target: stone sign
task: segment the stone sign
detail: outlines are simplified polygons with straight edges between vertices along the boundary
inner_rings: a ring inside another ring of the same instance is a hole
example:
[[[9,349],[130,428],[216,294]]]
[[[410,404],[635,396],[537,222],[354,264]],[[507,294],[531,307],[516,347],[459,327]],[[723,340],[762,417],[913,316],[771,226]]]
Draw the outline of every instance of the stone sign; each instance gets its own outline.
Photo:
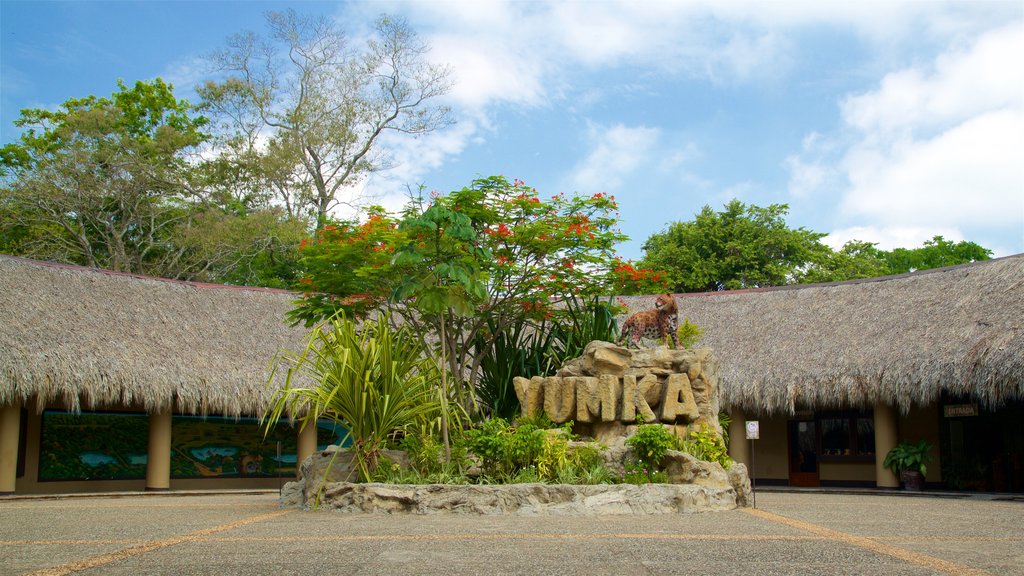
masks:
[[[513,384],[524,414],[535,415],[542,411],[556,424],[572,420],[578,425],[589,426],[598,436],[610,426],[635,424],[639,418],[648,423],[659,422],[674,424],[683,428],[705,424],[720,434],[719,423],[718,366],[710,350],[675,350],[665,347],[637,350],[631,350],[606,342],[596,341],[589,344],[581,357],[567,363],[553,377],[514,378]]]

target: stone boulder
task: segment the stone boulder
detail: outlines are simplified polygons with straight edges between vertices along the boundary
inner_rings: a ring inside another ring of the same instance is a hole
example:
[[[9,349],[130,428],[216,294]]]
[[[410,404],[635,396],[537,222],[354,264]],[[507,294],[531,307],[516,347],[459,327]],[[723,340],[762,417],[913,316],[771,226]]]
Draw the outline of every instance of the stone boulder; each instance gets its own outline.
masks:
[[[593,516],[611,514],[638,514],[642,515],[730,510],[736,507],[734,490],[692,485],[650,484],[578,485],[517,484],[507,485],[399,485],[336,483],[326,486],[320,506],[344,512],[435,514],[440,513],[490,515],[538,515]]]
[[[358,479],[358,469],[351,451],[331,444],[324,451],[315,453],[302,462],[298,471],[298,479],[283,486],[281,494],[281,505],[288,507],[297,507],[312,505],[320,488],[329,484],[354,481]],[[382,457],[405,468],[410,465],[406,452],[394,450],[383,450]]]

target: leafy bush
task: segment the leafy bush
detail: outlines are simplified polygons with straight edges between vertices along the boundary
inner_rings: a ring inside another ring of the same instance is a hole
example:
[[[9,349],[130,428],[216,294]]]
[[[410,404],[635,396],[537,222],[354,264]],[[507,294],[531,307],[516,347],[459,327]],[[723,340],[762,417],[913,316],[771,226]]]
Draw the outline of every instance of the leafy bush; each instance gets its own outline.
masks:
[[[926,466],[931,460],[930,452],[933,445],[924,439],[916,443],[901,442],[887,453],[883,465],[891,470],[896,477],[901,477],[903,471],[915,471],[925,475],[927,470]]]
[[[460,433],[462,428],[453,428],[456,433],[451,435],[450,453],[450,460],[446,463],[443,442],[440,436],[438,420],[434,420],[427,425],[421,425],[414,431],[407,430],[397,447],[405,452],[410,460],[411,467],[419,474],[426,478],[430,477],[447,476],[454,477],[463,476],[468,463],[466,452],[465,438]]]
[[[644,424],[639,426],[636,433],[626,440],[626,444],[632,447],[637,458],[641,463],[650,465],[651,469],[659,466],[667,451],[678,447],[678,438],[661,424]]]
[[[677,328],[677,336],[679,344],[681,348],[692,348],[700,339],[705,332],[695,324],[690,322],[688,318],[684,318],[684,322]]]
[[[480,482],[516,483],[532,482],[583,484],[593,484],[611,481],[611,474],[604,465],[599,449],[593,446],[570,446],[572,422],[555,429],[545,429],[532,422],[521,421],[514,427],[502,418],[493,418],[466,432],[467,446],[480,460],[485,476]]]
[[[260,422],[269,427],[286,415],[297,416],[303,426],[315,426],[318,419],[323,418],[338,422],[348,430],[361,480],[367,481],[377,466],[378,457],[390,434],[414,423],[428,421],[439,414],[438,398],[434,391],[438,376],[437,368],[425,355],[418,338],[405,327],[393,329],[386,314],[358,328],[341,313],[311,331],[306,348],[301,354],[286,352],[277,358],[271,377],[283,366],[287,368],[285,386],[275,391]]]
[[[460,471],[453,471],[449,469],[444,469],[428,472],[424,472],[413,467],[403,468],[399,465],[382,458],[376,470],[371,473],[371,481],[390,484],[469,484],[469,478]]]
[[[727,470],[732,467],[732,460],[729,455],[724,441],[708,424],[702,424],[700,431],[690,431],[687,439],[680,444],[681,451],[688,453],[700,460],[718,463]]]
[[[661,424],[641,424],[634,435],[626,440],[626,445],[633,449],[635,460],[627,462],[619,472],[620,481],[634,484],[666,482],[667,478],[662,468],[661,463],[668,450],[679,448],[678,438]]]
[[[533,465],[543,448],[546,432],[532,424],[524,424],[513,428],[504,418],[493,418],[482,422],[466,432],[467,448],[481,460],[481,467],[486,474],[500,481],[507,481],[513,478],[522,470]]]

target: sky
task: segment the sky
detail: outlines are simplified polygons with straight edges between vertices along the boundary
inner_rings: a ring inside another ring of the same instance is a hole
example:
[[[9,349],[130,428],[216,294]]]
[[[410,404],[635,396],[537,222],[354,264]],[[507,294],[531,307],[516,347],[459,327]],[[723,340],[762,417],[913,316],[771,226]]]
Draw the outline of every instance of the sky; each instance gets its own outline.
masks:
[[[0,134],[4,145],[19,138],[14,122],[22,108],[54,108],[69,98],[112,95],[120,78],[128,83],[160,77],[174,85],[176,96],[196,102],[194,87],[214,75],[208,57],[238,31],[266,32],[265,12],[291,8],[302,14],[331,16],[358,37],[381,13],[403,17],[430,47],[429,60],[452,66],[454,87],[443,99],[457,121],[452,127],[413,139],[390,139],[383,143],[395,166],[370,177],[362,189],[390,208],[402,206],[408,185],[444,192],[468,186],[475,178],[497,174],[524,180],[542,195],[607,192],[619,200],[622,229],[631,239],[618,247],[624,258],[641,259],[644,240],[675,222],[692,220],[706,205],[720,211],[732,198],[754,205],[788,204],[787,225],[829,234],[823,241],[837,249],[850,239],[874,242],[881,248],[917,247],[935,235],[976,242],[1002,256],[1024,252],[1024,5],[1022,1],[698,1],[449,1],[279,2],[273,1],[21,2],[0,0]]]

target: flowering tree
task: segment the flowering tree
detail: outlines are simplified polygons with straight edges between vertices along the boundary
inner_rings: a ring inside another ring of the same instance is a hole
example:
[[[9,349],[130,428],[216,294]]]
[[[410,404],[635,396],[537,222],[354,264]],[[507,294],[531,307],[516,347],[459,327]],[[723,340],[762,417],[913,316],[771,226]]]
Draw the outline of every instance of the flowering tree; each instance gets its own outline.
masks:
[[[415,198],[401,215],[391,216],[377,209],[363,224],[347,223],[325,227],[312,242],[302,247],[305,275],[301,280],[305,294],[292,312],[292,318],[312,324],[342,309],[357,317],[382,306],[393,310],[423,338],[442,343],[438,353],[458,383],[453,394],[469,408],[475,401],[474,391],[480,369],[480,356],[473,354],[474,345],[487,344],[490,338],[522,319],[539,322],[567,313],[566,303],[637,290],[663,291],[660,275],[650,270],[639,270],[615,256],[613,246],[627,238],[617,228],[617,205],[614,197],[601,192],[587,197],[559,194],[546,200],[522,181],[496,176],[475,180],[470,186],[444,195]]]

